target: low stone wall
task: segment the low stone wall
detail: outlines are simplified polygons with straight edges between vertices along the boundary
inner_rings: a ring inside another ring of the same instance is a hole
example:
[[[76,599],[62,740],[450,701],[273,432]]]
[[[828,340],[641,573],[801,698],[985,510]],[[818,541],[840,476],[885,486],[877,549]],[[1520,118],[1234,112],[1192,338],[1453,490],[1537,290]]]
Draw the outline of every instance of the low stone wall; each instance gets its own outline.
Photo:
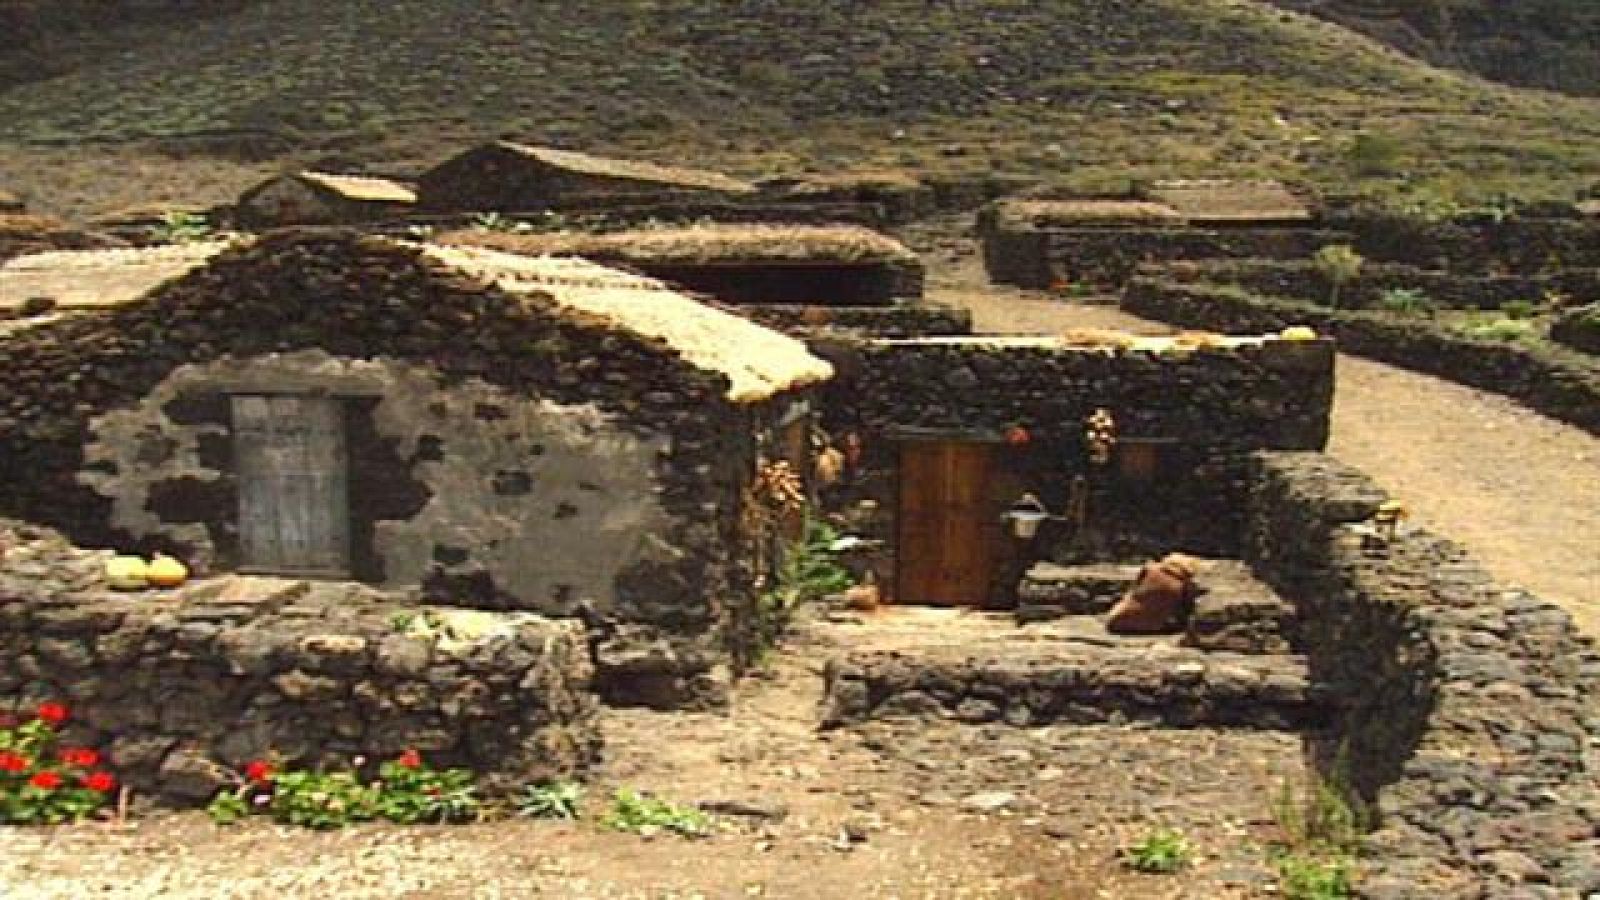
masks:
[[[856,307],[760,304],[734,306],[729,309],[771,328],[802,338],[823,334],[842,334],[862,337],[897,338],[968,335],[972,333],[972,313],[967,309],[937,304],[901,304],[890,306]]]
[[[1600,297],[1600,269],[1569,269],[1542,275],[1464,274],[1453,271],[1427,270],[1404,264],[1367,262],[1357,277],[1340,288],[1338,302],[1340,310],[1379,308],[1386,290],[1405,289],[1420,291],[1438,308],[1493,310],[1512,302],[1539,303],[1551,291],[1578,298]],[[1330,286],[1309,260],[1213,260],[1165,265],[1147,273],[1152,277],[1186,284],[1203,283],[1235,285],[1251,293],[1316,302],[1330,297]]]
[[[1495,217],[1481,215],[1435,220],[1388,211],[1356,208],[1332,211],[1324,217],[1330,226],[1353,234],[1355,249],[1370,260],[1404,263],[1430,269],[1477,273],[1506,272],[1528,275],[1568,268],[1600,268],[1600,219],[1576,217],[1568,218],[1515,215]]]
[[[1377,828],[1367,842],[1357,896],[1371,900],[1465,900],[1587,897],[1600,890],[1600,725],[1593,701],[1600,689],[1600,655],[1560,608],[1517,590],[1502,589],[1456,546],[1419,530],[1382,542],[1362,525],[1386,495],[1362,474],[1320,454],[1262,454],[1256,458],[1246,553],[1256,573],[1295,604],[1313,682],[1328,685],[1340,709],[1329,755],[1375,804]]]
[[[860,652],[830,661],[825,670],[826,692],[824,726],[831,727],[887,716],[941,716],[974,723],[1001,721],[1017,726],[1134,722],[1180,727],[1223,726],[1281,729],[1305,727],[1320,721],[1319,692],[1306,678],[1303,661],[1290,657],[1262,657],[1158,647],[1142,652],[1124,647],[1076,647],[1065,651],[1058,646],[1031,650],[1017,648],[975,658],[966,648],[928,648],[906,653],[887,651]]]
[[[1552,325],[1550,335],[1552,340],[1583,352],[1600,356],[1600,302],[1565,311]],[[1600,297],[1600,291],[1595,296]]]
[[[1180,260],[1230,258],[1306,259],[1323,246],[1350,242],[1349,234],[1318,229],[1245,228],[1235,229],[1142,228],[1013,229],[979,226],[986,268],[992,281],[1033,289],[1044,289],[1059,281],[1103,287],[1121,287],[1142,264]]]
[[[1234,288],[1181,284],[1152,277],[1135,278],[1123,295],[1122,308],[1134,314],[1183,326],[1229,332],[1273,331],[1291,325],[1307,325],[1337,340],[1339,349],[1513,397],[1537,411],[1600,435],[1600,365],[1580,353],[1469,338],[1427,321],[1410,320],[1372,312],[1335,310],[1288,300],[1251,295]]]
[[[596,758],[598,742],[590,684],[592,670],[582,624],[522,614],[475,614],[478,636],[420,636],[405,624],[425,611],[411,601],[356,586],[245,578],[197,582],[181,590],[110,593],[99,582],[107,552],[79,550],[52,532],[0,521],[0,710],[56,699],[72,708],[68,740],[108,751],[110,766],[127,785],[164,803],[189,804],[207,801],[246,760],[271,756],[293,765],[349,765],[353,757],[391,758],[405,748],[416,748],[437,765],[470,767],[494,789],[581,771]]]

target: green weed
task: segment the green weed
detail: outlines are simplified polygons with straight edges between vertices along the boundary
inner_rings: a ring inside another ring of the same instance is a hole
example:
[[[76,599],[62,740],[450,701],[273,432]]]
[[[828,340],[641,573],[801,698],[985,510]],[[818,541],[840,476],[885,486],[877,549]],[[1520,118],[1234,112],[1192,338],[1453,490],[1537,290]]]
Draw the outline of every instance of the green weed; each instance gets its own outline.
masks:
[[[1122,851],[1123,862],[1128,867],[1140,872],[1156,874],[1172,873],[1188,867],[1193,862],[1193,852],[1183,834],[1176,829],[1160,828],[1148,834],[1139,841]]]
[[[612,806],[601,823],[604,828],[646,836],[667,832],[686,837],[703,837],[709,835],[713,826],[713,819],[701,810],[681,805],[623,788],[616,793]]]

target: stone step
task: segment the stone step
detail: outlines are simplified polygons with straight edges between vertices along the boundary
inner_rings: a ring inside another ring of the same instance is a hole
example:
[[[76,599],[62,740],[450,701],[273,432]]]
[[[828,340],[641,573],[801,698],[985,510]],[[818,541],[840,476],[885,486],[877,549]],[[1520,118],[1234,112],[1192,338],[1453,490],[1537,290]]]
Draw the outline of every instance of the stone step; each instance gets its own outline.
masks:
[[[1092,640],[1002,641],[973,654],[971,646],[945,645],[906,649],[858,651],[837,656],[825,666],[825,726],[834,727],[875,719],[905,716],[947,718],[976,723],[1001,721],[1018,726],[1127,722],[1176,727],[1220,726],[1282,730],[1318,727],[1327,720],[1326,699],[1331,693],[1310,680],[1304,657],[1207,652],[1156,641]]]
[[[1202,649],[1258,654],[1288,653],[1294,635],[1295,608],[1254,576],[1246,565],[1235,559],[1201,559],[1196,582],[1202,590],[1184,634],[1184,643]],[[1102,615],[1108,611],[1136,579],[1140,566],[1106,563],[1069,566],[1040,561],[1027,570],[1018,589],[1017,619],[1024,623],[1046,622],[1070,616]]]

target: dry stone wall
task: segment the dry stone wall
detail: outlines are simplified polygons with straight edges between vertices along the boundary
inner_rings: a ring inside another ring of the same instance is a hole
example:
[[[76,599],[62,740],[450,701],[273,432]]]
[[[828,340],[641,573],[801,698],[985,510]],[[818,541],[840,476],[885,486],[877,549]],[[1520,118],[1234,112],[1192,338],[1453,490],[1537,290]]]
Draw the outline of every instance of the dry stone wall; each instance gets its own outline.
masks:
[[[1593,701],[1600,689],[1600,655],[1561,608],[1518,590],[1500,587],[1458,547],[1423,531],[1404,532],[1396,541],[1381,540],[1364,524],[1386,495],[1362,474],[1320,454],[1262,454],[1256,459],[1246,556],[1256,573],[1296,605],[1312,680],[1326,685],[1337,708],[1327,759],[1376,802],[1377,829],[1368,839],[1357,896],[1371,900],[1575,900],[1600,892],[1600,716]]]
[[[578,773],[595,760],[598,747],[591,682],[594,673],[582,624],[523,614],[476,614],[471,634],[421,635],[406,624],[424,612],[413,598],[353,586],[239,577],[197,582],[179,591],[114,593],[103,588],[101,573],[108,552],[80,550],[52,531],[0,520],[0,709],[23,708],[47,699],[66,703],[73,710],[67,739],[107,750],[110,764],[126,784],[165,803],[186,804],[205,802],[249,759],[274,757],[294,765],[348,765],[357,755],[375,761],[415,747],[436,765],[467,766],[487,777],[491,788],[508,788],[531,780]]]
[[[1122,308],[1134,314],[1187,327],[1231,332],[1276,330],[1292,325],[1306,325],[1338,340],[1339,349],[1513,397],[1539,412],[1600,434],[1600,367],[1586,354],[1466,337],[1435,324],[1362,310],[1344,311],[1283,299],[1257,296],[1227,287],[1176,283],[1146,275],[1134,280],[1123,295]]]

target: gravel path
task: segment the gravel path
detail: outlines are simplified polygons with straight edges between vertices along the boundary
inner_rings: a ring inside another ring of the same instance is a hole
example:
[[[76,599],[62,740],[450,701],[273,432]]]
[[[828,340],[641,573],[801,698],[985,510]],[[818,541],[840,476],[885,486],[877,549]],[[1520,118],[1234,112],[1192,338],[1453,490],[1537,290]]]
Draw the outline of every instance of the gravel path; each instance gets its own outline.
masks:
[[[1520,585],[1567,608],[1586,632],[1600,639],[1600,438],[1530,411],[1502,396],[1349,355],[1339,355],[1330,453],[1364,470],[1405,502],[1415,522],[1461,543],[1503,582]],[[977,331],[1051,333],[1074,327],[1109,327],[1147,333],[1171,333],[1172,327],[1124,314],[1103,298],[1087,303],[986,284],[980,262],[956,244],[943,240],[933,247],[929,298],[971,308]]]

